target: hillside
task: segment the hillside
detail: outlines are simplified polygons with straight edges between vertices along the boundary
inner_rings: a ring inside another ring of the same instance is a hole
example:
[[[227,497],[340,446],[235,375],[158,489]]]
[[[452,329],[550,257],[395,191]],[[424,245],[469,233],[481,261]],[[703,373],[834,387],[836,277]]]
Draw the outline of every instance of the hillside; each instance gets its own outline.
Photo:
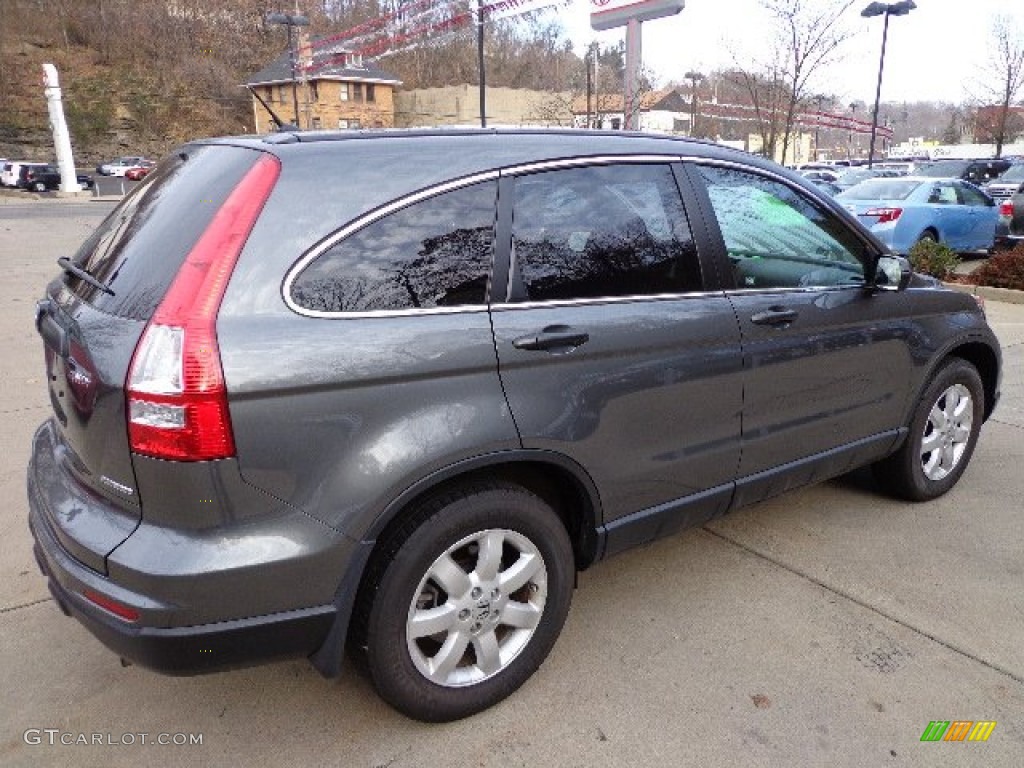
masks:
[[[57,66],[64,91],[65,109],[78,164],[86,166],[115,155],[141,153],[160,157],[177,144],[193,138],[253,131],[253,114],[250,96],[240,83],[286,49],[285,31],[265,24],[265,13],[280,6],[262,0],[0,0],[0,156],[45,160],[53,158],[40,65],[49,61]],[[582,80],[582,62],[575,56],[557,23],[526,19],[489,26],[487,51],[489,85],[557,89]],[[400,77],[408,88],[476,82],[476,59],[471,30],[466,30],[386,59],[383,66]],[[389,9],[379,0],[334,0],[316,3],[309,29],[312,35],[336,34]]]

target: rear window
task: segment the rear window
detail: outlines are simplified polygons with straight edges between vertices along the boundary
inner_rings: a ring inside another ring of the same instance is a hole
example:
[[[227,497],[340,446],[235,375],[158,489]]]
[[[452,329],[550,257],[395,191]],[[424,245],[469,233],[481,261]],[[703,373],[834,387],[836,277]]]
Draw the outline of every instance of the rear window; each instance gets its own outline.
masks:
[[[999,181],[1017,181],[1024,180],[1024,164],[1017,164],[1010,167],[999,179]]]
[[[226,198],[260,156],[257,150],[218,145],[187,147],[163,161],[103,222],[81,246],[72,261],[109,286],[114,296],[95,289],[68,273],[64,280],[74,293],[100,311],[127,318],[148,320],[159,304],[185,258]]]
[[[967,169],[970,163],[958,161],[944,161],[937,162],[920,169],[919,175],[942,178],[955,178],[960,177]]]
[[[863,181],[842,193],[843,199],[864,200],[904,200],[922,183],[918,181],[906,181],[898,179],[880,178]]]

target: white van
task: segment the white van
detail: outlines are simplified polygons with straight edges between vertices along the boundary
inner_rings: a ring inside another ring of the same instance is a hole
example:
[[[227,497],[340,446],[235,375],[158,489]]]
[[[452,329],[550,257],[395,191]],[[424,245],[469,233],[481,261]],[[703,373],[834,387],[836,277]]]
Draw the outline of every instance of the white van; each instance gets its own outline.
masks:
[[[26,164],[38,164],[27,161],[7,161],[2,166],[2,170],[0,170],[0,184],[4,187],[16,187],[20,173],[21,167]]]

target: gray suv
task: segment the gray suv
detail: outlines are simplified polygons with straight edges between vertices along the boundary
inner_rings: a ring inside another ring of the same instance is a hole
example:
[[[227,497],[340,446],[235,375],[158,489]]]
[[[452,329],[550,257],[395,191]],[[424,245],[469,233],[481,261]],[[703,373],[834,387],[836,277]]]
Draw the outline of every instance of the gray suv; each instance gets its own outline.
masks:
[[[926,500],[947,492],[961,476],[1000,392],[1000,348],[975,300],[913,273],[832,200],[774,163],[712,144],[641,135],[531,131],[280,134],[196,142],[172,154],[104,221],[49,285],[37,311],[53,412],[35,434],[27,483],[35,552],[58,605],[122,657],[165,672],[192,673],[285,656],[307,656],[325,676],[338,675],[346,646],[361,657],[381,696],[410,717],[441,722],[472,714],[508,696],[541,665],[566,620],[576,573],[609,556],[797,487],[872,464],[882,487],[906,499]]]

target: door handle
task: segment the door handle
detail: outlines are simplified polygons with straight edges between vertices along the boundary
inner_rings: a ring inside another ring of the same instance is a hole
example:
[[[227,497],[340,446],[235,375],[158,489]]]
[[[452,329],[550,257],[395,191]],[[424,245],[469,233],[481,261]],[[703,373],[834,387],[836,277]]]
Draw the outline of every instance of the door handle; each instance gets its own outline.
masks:
[[[517,338],[512,343],[515,348],[523,350],[549,350],[563,348],[576,348],[589,341],[589,333],[577,331],[567,326],[561,325],[545,327],[540,333]]]
[[[787,325],[794,321],[798,316],[798,312],[794,310],[779,306],[773,306],[767,310],[752,315],[750,319],[752,323],[760,325],[780,326]]]

